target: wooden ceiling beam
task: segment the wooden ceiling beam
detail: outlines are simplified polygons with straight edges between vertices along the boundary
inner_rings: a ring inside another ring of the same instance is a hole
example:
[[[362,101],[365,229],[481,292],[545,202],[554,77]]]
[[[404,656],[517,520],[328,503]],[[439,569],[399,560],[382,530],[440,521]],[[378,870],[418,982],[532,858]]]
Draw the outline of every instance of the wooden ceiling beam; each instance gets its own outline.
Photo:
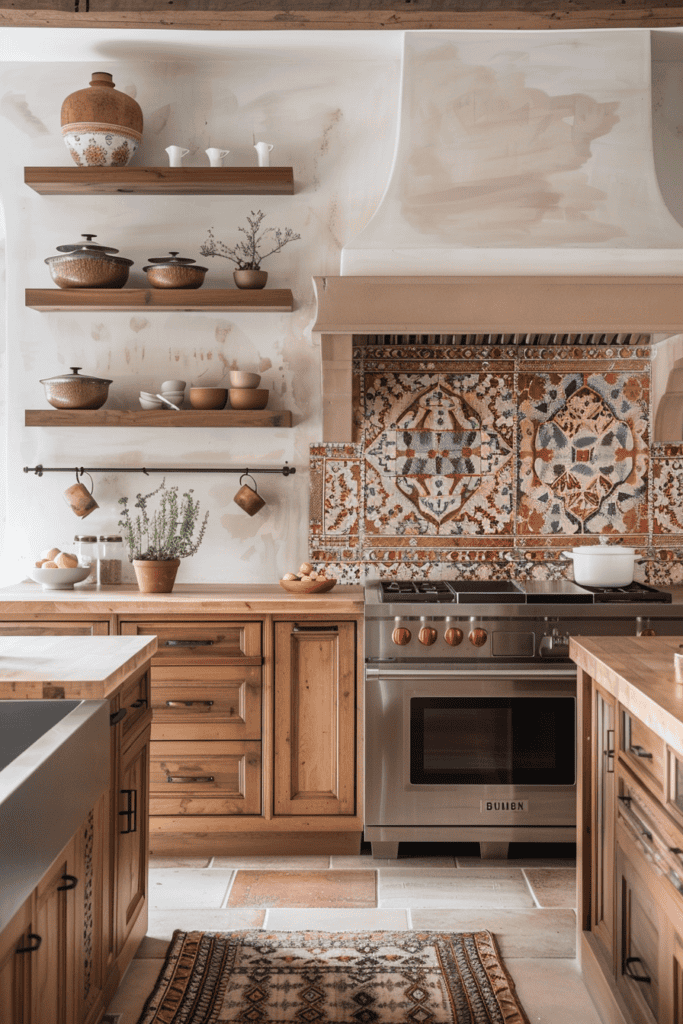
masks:
[[[348,0],[334,3],[329,0],[295,0],[296,10],[288,9],[278,0],[176,0],[171,5],[165,0],[42,0],[43,6],[36,8],[36,0],[15,0],[11,7],[0,5],[0,28],[21,27],[100,28],[245,31],[272,30],[296,31],[309,30],[384,30],[437,29],[509,31],[549,29],[666,28],[683,26],[683,2],[670,0],[560,0],[561,8],[550,0],[416,0]]]

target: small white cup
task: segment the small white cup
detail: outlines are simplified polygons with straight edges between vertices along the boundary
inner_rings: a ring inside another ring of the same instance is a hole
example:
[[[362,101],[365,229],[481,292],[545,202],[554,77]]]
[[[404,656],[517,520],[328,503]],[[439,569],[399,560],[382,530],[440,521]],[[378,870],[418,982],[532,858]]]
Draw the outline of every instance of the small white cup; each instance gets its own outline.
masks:
[[[178,167],[182,166],[182,158],[190,153],[189,149],[177,146],[168,146],[165,150],[169,158],[169,165],[172,167]]]
[[[254,145],[258,155],[258,165],[262,167],[268,167],[270,164],[270,152],[274,149],[274,145],[263,142],[259,142]]]
[[[230,150],[223,150],[216,148],[208,148],[205,152],[208,157],[210,162],[210,166],[215,167],[221,167],[223,164],[223,158],[229,154]]]

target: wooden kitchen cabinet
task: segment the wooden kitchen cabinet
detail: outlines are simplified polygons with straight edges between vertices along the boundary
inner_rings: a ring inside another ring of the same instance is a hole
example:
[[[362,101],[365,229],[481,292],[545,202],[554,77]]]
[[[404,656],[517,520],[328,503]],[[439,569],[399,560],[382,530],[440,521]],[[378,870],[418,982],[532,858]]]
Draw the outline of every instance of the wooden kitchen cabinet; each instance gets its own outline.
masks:
[[[121,754],[118,771],[118,807],[116,815],[116,954],[122,951],[138,916],[145,905],[147,895],[149,792],[149,728],[144,728]]]
[[[592,932],[602,948],[606,960],[613,970],[614,952],[614,915],[615,802],[616,798],[615,779],[616,742],[615,735],[616,701],[600,687],[596,686],[593,693],[592,707],[594,744],[592,753],[593,777],[591,828],[593,837],[592,852],[593,861],[591,899],[591,916]]]
[[[109,623],[102,621],[85,621],[81,620],[63,621],[49,620],[23,621],[0,621],[0,636],[51,636],[64,635],[68,636],[85,635],[100,636],[109,634]]]
[[[79,940],[77,929],[83,927],[83,917],[76,914],[76,889],[83,884],[82,872],[76,862],[76,843],[74,838],[55,860],[35,891],[34,930],[41,940],[37,949],[32,955],[31,1022],[49,1021],[53,1024],[71,1024],[75,1019],[76,989],[76,963],[82,944]]]
[[[274,815],[352,815],[355,811],[355,717],[356,665],[355,622],[330,623],[278,622],[275,627]]]
[[[0,934],[0,1024],[31,1024],[32,953],[20,951],[36,943],[29,937],[33,934],[32,913],[34,903],[32,896],[22,906],[5,929]]]

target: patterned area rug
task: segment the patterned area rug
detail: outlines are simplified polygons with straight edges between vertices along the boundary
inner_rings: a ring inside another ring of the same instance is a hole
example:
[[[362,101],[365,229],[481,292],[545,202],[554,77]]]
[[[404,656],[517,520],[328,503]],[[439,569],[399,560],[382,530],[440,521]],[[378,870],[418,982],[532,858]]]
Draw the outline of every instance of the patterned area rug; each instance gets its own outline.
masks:
[[[253,931],[214,933],[176,931],[155,987],[145,1006],[138,1024],[370,1024],[530,1024],[517,999],[514,984],[500,958],[493,936],[488,931],[458,934],[427,932],[281,932]]]

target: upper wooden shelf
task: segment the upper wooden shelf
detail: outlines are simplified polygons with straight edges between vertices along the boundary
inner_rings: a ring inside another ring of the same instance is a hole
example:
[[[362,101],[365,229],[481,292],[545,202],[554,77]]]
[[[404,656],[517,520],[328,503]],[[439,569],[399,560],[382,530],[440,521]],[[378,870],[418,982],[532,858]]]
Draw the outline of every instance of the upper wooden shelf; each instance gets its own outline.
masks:
[[[72,311],[113,310],[128,311],[161,310],[196,311],[289,312],[293,311],[293,297],[290,289],[152,289],[123,288],[119,289],[68,289],[51,288],[47,289],[26,289],[25,306],[41,311],[56,311],[66,309]]]
[[[98,427],[212,427],[292,427],[292,415],[290,411],[250,410],[208,410],[184,409],[177,412],[169,409],[149,410],[131,410],[101,409],[97,410],[41,409],[37,410],[25,410],[25,426]]]
[[[293,167],[232,167],[222,168],[200,167],[88,167],[66,166],[62,167],[24,167],[24,182],[41,195],[104,194],[173,195],[290,195],[294,193]]]

